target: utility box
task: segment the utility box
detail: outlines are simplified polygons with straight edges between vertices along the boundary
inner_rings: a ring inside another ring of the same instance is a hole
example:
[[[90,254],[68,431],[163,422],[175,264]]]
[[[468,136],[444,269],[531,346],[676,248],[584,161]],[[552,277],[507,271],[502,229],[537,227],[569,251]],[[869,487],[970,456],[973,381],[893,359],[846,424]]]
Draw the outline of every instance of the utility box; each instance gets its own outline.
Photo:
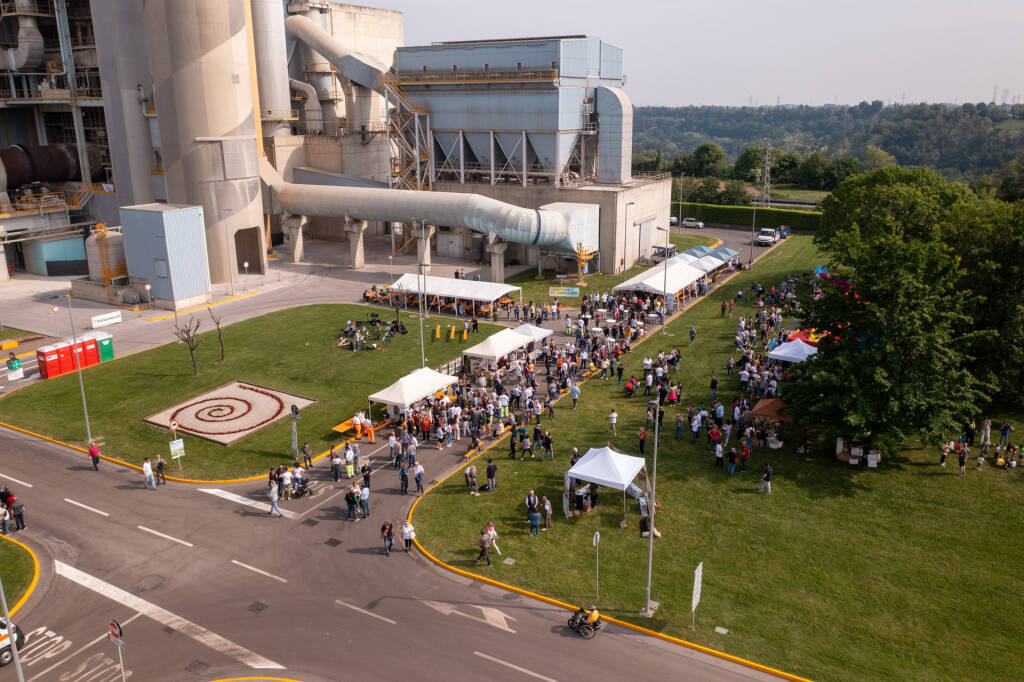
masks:
[[[212,293],[207,250],[205,225],[202,207],[155,203],[120,208],[122,232],[129,279],[142,297],[146,297],[144,287],[147,283],[151,285],[150,295],[155,306],[171,309],[178,309],[208,303]]]

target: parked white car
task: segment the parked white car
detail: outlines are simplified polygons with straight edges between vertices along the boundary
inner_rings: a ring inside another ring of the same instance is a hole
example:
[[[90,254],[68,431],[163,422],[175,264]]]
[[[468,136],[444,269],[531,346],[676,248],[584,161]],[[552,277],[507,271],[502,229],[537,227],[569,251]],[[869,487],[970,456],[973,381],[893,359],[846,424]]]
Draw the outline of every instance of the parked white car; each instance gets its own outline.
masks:
[[[8,630],[7,622],[0,618],[0,666],[5,666],[13,661],[13,655],[10,644],[12,639]],[[14,636],[13,638],[19,651],[24,647],[25,641],[25,637],[19,626],[15,625],[13,627]]]
[[[758,246],[770,246],[776,243],[779,238],[778,231],[773,228],[762,228],[755,239]]]
[[[687,217],[683,219],[682,224],[683,227],[698,229],[704,229],[704,223],[694,218]]]

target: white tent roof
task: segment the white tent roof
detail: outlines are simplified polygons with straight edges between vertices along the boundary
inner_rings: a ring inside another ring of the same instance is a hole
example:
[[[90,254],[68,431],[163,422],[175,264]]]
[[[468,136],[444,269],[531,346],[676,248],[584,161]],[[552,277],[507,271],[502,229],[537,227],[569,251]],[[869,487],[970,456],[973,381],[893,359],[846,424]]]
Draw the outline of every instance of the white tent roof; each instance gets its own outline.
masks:
[[[414,371],[383,390],[369,396],[369,401],[402,407],[407,407],[418,401],[433,395],[438,391],[457,382],[457,378],[443,374],[429,368],[422,368]]]
[[[690,265],[705,272],[710,272],[724,265],[724,261],[713,256],[707,255],[691,262]]]
[[[511,328],[506,328],[464,351],[464,355],[495,361],[518,349],[525,347],[534,341],[533,337],[525,335]]]
[[[568,472],[568,476],[624,491],[645,465],[645,458],[629,456],[613,450],[609,447],[590,449]]]
[[[689,263],[695,261],[700,258],[692,254],[686,252],[682,252],[673,257],[671,260],[676,260]]]
[[[553,330],[543,328],[528,324],[522,324],[512,329],[515,331],[529,337],[535,341],[539,341],[553,334]]]
[[[655,266],[614,287],[614,290],[638,290],[663,295],[673,295],[680,290],[705,276],[705,273],[680,260],[668,259],[667,272],[664,265]]]
[[[405,273],[392,286],[406,290],[410,293],[419,292],[422,288],[428,296],[440,296],[457,298],[470,301],[492,302],[513,291],[521,291],[521,287],[500,283],[448,278],[428,275],[422,278],[414,273]]]
[[[817,348],[798,339],[781,344],[769,353],[768,357],[772,359],[789,362],[801,362],[816,354]]]

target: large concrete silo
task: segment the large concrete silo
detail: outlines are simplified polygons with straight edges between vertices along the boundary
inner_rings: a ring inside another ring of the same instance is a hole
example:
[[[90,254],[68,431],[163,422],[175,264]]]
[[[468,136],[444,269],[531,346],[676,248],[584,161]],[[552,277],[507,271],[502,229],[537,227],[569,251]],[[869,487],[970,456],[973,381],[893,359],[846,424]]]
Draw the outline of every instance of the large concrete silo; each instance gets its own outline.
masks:
[[[154,94],[158,116],[168,203],[203,206],[211,277],[216,283],[236,279],[243,262],[248,260],[250,272],[266,270],[266,252],[262,230],[263,217],[258,165],[258,146],[245,0],[145,0],[145,22]]]

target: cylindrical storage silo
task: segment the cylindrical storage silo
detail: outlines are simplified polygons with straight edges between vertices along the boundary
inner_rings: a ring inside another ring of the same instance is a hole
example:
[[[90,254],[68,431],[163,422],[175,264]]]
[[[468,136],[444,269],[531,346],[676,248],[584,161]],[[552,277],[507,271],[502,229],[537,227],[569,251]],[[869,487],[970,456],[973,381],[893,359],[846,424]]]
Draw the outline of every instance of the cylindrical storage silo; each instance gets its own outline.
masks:
[[[285,10],[282,0],[251,0],[255,56],[259,81],[260,114],[263,119],[263,134],[268,136],[290,134],[289,119],[291,115],[291,105],[284,18]]]
[[[211,280],[221,283],[237,279],[242,259],[250,262],[249,272],[265,271],[266,259],[263,235],[254,104],[244,0],[145,0],[145,21],[168,203],[203,206]]]

